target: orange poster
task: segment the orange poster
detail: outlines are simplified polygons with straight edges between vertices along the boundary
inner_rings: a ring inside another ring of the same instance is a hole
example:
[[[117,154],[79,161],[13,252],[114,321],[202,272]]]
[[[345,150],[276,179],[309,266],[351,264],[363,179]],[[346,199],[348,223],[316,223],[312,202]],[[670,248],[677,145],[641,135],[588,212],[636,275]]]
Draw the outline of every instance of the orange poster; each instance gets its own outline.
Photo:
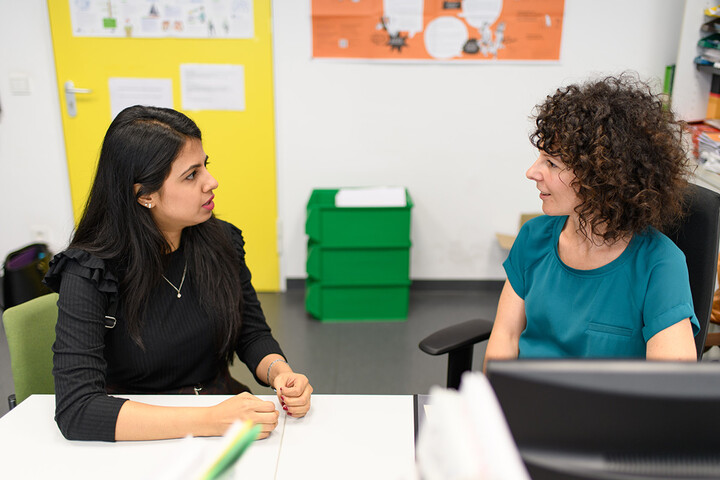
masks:
[[[564,6],[563,0],[312,0],[313,58],[341,58],[391,60],[495,61],[559,61]]]

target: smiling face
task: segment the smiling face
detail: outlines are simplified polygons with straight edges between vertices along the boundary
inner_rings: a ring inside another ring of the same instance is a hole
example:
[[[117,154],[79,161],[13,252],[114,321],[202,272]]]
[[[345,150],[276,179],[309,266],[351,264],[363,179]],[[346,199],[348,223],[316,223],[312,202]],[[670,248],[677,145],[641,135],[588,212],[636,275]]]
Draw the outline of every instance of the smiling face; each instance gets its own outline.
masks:
[[[544,213],[551,216],[570,215],[575,215],[575,208],[580,204],[580,200],[575,189],[570,185],[575,178],[574,173],[569,169],[565,165],[558,157],[554,157],[541,150],[537,159],[526,173],[527,178],[536,182],[537,187],[540,192],[540,197],[543,203],[542,208]]]
[[[179,241],[182,230],[186,227],[196,225],[206,221],[211,217],[214,206],[213,197],[213,190],[218,187],[218,183],[206,168],[208,158],[203,149],[201,141],[193,138],[187,141],[177,157],[173,162],[168,176],[159,191],[137,199],[141,204],[150,203],[151,207],[150,211],[157,226],[167,239],[175,248],[179,245]]]

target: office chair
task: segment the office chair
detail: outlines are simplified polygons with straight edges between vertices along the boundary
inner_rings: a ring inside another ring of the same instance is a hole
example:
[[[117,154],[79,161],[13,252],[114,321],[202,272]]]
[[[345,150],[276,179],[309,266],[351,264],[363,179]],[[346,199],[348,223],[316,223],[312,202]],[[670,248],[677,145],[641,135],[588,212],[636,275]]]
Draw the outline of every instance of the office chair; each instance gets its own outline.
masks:
[[[714,323],[720,325],[720,287],[715,291],[711,316],[711,323]],[[712,332],[708,331],[707,338],[705,344],[705,349],[706,351],[713,346],[720,346],[720,331]],[[720,282],[720,272],[718,278],[718,282]],[[720,270],[720,261],[717,266]]]
[[[689,275],[691,291],[696,315],[700,324],[700,331],[695,337],[698,359],[700,359],[705,347],[715,286],[720,238],[720,194],[695,184],[691,184],[686,197],[687,213],[678,227],[666,233],[685,254]],[[431,355],[448,354],[447,388],[459,388],[461,374],[472,368],[473,349],[475,344],[488,339],[492,329],[493,322],[485,319],[475,319],[444,328],[424,338],[418,345],[421,350]]]
[[[55,328],[58,312],[57,304],[58,294],[52,293],[28,301],[4,311],[2,316],[11,359],[11,368],[14,382],[15,392],[8,397],[9,409],[13,408],[32,394],[54,394],[54,382],[52,374],[53,360],[52,345],[55,339]]]

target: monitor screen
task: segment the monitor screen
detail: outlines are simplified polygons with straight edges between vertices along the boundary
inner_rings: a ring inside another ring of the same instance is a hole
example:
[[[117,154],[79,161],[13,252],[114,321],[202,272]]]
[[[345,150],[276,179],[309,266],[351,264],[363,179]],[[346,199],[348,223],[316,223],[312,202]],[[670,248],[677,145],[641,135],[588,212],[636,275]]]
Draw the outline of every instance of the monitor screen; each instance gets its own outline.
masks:
[[[559,360],[521,360],[488,362],[487,376],[495,392],[524,461],[533,479],[559,479],[720,478],[720,363],[651,362],[639,360]]]

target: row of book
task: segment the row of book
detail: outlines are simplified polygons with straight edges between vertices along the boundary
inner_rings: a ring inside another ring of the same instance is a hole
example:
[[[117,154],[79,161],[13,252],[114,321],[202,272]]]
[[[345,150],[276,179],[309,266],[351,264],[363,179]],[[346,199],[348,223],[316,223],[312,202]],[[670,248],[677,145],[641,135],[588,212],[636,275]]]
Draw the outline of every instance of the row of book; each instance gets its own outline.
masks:
[[[693,153],[697,163],[709,171],[720,174],[720,76],[713,74],[705,121],[689,124],[687,128],[691,135],[693,144]],[[699,54],[694,61],[697,65],[705,65],[720,69],[720,5],[707,8],[703,12],[709,20],[702,25],[701,30],[705,36],[698,41]]]

